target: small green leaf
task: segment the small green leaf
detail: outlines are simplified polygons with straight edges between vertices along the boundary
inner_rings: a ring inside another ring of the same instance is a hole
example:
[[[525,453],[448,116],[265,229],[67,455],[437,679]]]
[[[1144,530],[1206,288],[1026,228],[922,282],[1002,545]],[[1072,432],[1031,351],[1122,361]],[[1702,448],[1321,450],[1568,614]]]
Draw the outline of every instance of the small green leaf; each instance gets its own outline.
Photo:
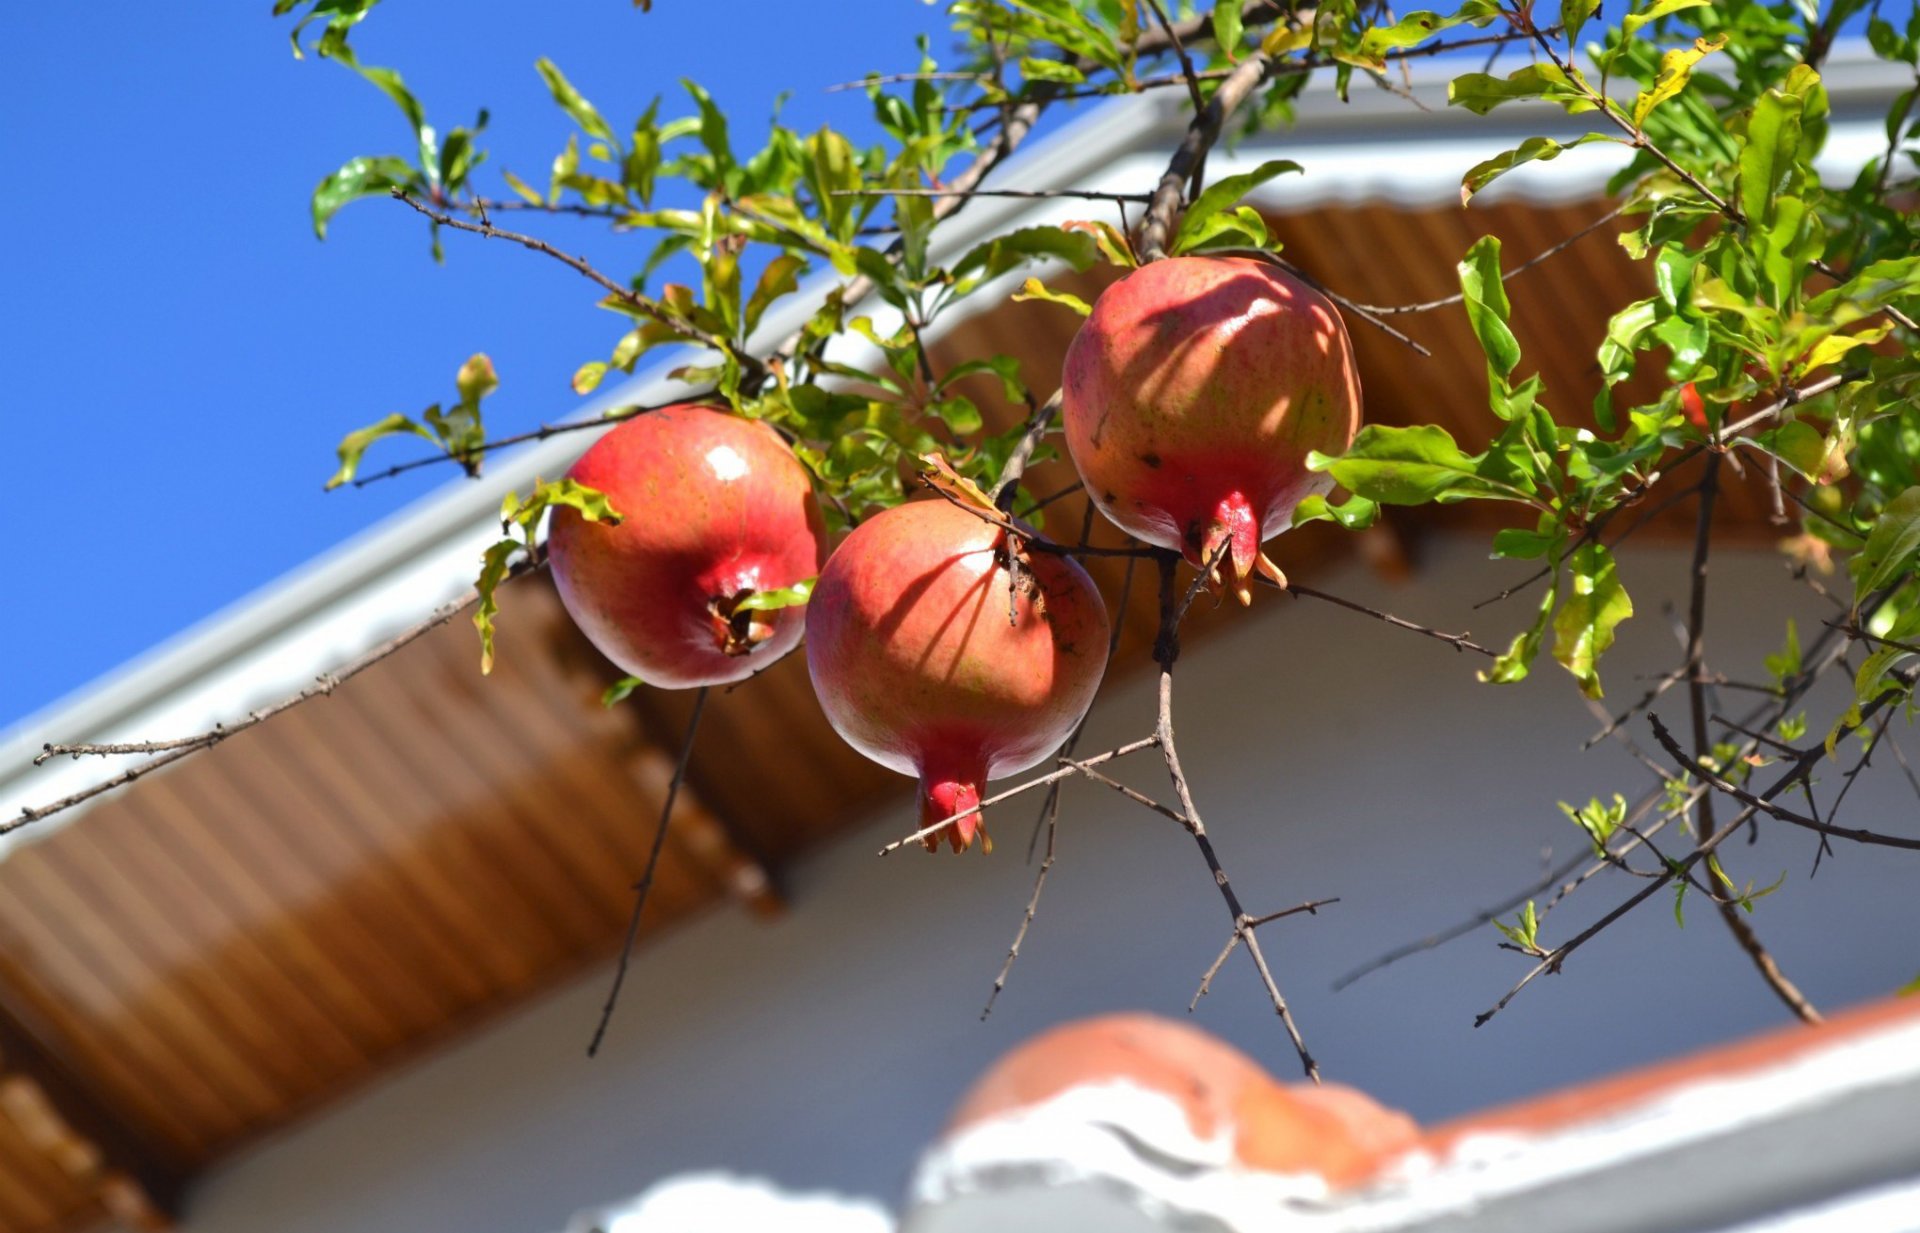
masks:
[[[756,328],[764,311],[778,299],[797,290],[799,276],[807,266],[804,259],[794,254],[785,253],[773,258],[763,270],[747,302],[744,312],[744,330],[749,335]]]
[[[1498,236],[1488,235],[1477,241],[1457,267],[1464,296],[1464,305],[1471,325],[1486,355],[1491,373],[1502,379],[1508,376],[1519,362],[1520,347],[1508,324],[1510,304],[1505,291],[1500,261],[1501,245]]]
[[[311,209],[313,226],[317,238],[325,239],[327,225],[335,214],[349,202],[370,196],[388,196],[394,189],[411,187],[415,177],[414,169],[397,156],[378,156],[352,159],[320,182],[312,194]]]
[[[955,262],[951,270],[957,284],[966,288],[988,281],[1025,263],[1044,260],[1061,260],[1077,271],[1084,271],[1100,258],[1094,238],[1083,231],[1069,230],[1055,226],[1036,226],[1018,229],[987,241],[971,249]]]
[[[1463,74],[1451,80],[1448,87],[1449,106],[1459,106],[1483,116],[1503,103],[1527,99],[1542,99],[1558,103],[1570,113],[1592,110],[1594,106],[1568,75],[1551,63],[1543,62],[1522,68],[1504,78],[1478,73]]]
[[[1484,478],[1477,469],[1481,460],[1464,454],[1447,430],[1436,425],[1396,426],[1370,425],[1363,428],[1348,451],[1337,459],[1315,452],[1309,455],[1309,469],[1328,472],[1351,493],[1382,504],[1409,505],[1480,498],[1525,500],[1525,495],[1507,485]]]
[[[1193,202],[1185,214],[1170,250],[1175,255],[1185,251],[1197,238],[1213,215],[1231,210],[1249,191],[1282,174],[1302,171],[1301,165],[1290,160],[1269,160],[1248,173],[1225,177],[1208,186]]]
[[[601,361],[592,361],[579,366],[571,380],[571,387],[576,394],[584,396],[598,387],[609,368],[609,363]]]
[[[1014,302],[1037,300],[1063,305],[1078,313],[1082,317],[1090,316],[1092,309],[1085,301],[1070,293],[1053,291],[1044,286],[1037,278],[1028,278],[1020,291],[1013,293],[1010,298]]]
[[[1514,638],[1507,650],[1498,656],[1490,668],[1478,673],[1478,680],[1487,683],[1514,683],[1525,679],[1529,673],[1532,661],[1536,658],[1557,599],[1559,581],[1557,572],[1552,584],[1544,596],[1533,623]]]
[[[1597,673],[1597,661],[1612,644],[1617,625],[1632,615],[1632,602],[1617,577],[1615,564],[1610,551],[1596,540],[1582,545],[1571,556],[1572,591],[1554,622],[1555,640],[1553,655],[1574,676],[1585,696],[1595,699],[1604,696]]]
[[[499,586],[506,579],[512,554],[521,548],[519,541],[509,538],[500,540],[486,550],[481,571],[475,585],[481,600],[472,620],[480,636],[482,646],[481,669],[483,675],[490,674],[494,662],[495,646],[495,619],[499,612],[496,593]]]
[[[1333,521],[1350,530],[1364,529],[1373,525],[1378,515],[1378,503],[1358,496],[1337,504],[1328,502],[1324,495],[1314,494],[1303,499],[1296,507],[1291,520],[1291,526],[1299,526],[1309,522],[1324,520]]]
[[[411,433],[432,441],[436,440],[433,433],[411,418],[399,413],[395,413],[374,424],[347,434],[337,448],[339,467],[325,485],[325,490],[331,490],[351,481],[366,450],[374,441],[387,436]]]
[[[1702,59],[1726,46],[1729,36],[1721,34],[1711,39],[1697,38],[1690,48],[1670,50],[1663,54],[1658,72],[1652,85],[1641,92],[1633,107],[1633,123],[1636,128],[1641,127],[1655,107],[1679,94],[1687,84],[1694,66]]]
[[[1709,6],[1712,0],[1659,0],[1642,12],[1629,14],[1622,19],[1622,31],[1629,37],[1646,25],[1661,18],[1685,9]],[[1598,7],[1597,3],[1588,6],[1590,10]]]
[[[1084,72],[1069,63],[1056,59],[1037,57],[1022,57],[1019,63],[1022,77],[1029,81],[1044,81],[1065,84],[1082,84],[1087,80]]]
[[[623,677],[609,685],[602,694],[601,703],[604,708],[610,708],[625,700],[645,684],[640,677],[628,675]]]
[[[786,587],[756,591],[744,598],[735,606],[735,610],[769,611],[805,605],[810,598],[816,579],[808,578]]]
[[[1856,595],[1862,599],[1892,582],[1910,568],[1920,547],[1920,486],[1907,488],[1886,505],[1872,527],[1865,546],[1851,564],[1856,578]]]
[[[1212,23],[1215,42],[1229,62],[1237,62],[1241,43],[1244,36],[1243,11],[1244,0],[1217,0],[1213,12]]]
[[[1564,36],[1570,46],[1577,46],[1580,29],[1600,7],[1601,0],[1561,0],[1560,11],[1560,25]],[[1693,0],[1698,3],[1706,3],[1708,0]]]
[[[617,149],[618,143],[613,131],[597,110],[570,82],[552,60],[542,57],[535,61],[535,68],[551,92],[555,101],[584,131]]]

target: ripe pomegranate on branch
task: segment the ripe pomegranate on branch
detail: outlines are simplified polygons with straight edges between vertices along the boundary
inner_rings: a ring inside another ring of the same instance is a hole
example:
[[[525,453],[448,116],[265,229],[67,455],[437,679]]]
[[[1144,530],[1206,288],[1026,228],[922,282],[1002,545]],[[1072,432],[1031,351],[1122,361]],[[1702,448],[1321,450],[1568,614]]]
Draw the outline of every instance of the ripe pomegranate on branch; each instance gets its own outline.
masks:
[[[1181,552],[1218,589],[1230,590],[1245,604],[1255,572],[1284,587],[1285,576],[1261,551],[1261,542],[1286,530],[1301,499],[1331,490],[1333,479],[1307,469],[1309,453],[1339,454],[1353,441],[1361,419],[1360,385],[1349,337],[1331,302],[1300,279],[1270,263],[1243,258],[1174,257],[1138,269],[1104,291],[1067,353],[1063,382],[1063,416],[1069,450],[1093,502],[1117,526],[1147,543]]]
[[[616,665],[656,687],[687,688],[727,684],[744,679],[793,649],[803,636],[804,616],[794,606],[768,607],[767,599],[788,600],[817,573],[826,548],[825,527],[805,470],[779,435],[766,425],[705,406],[675,405],[630,419],[599,439],[570,470],[567,478],[604,493],[622,516],[621,522],[590,521],[568,506],[553,511],[548,541],[556,587],[568,611],[583,633]]]
[[[1025,551],[1017,537],[956,503],[929,498],[885,511],[857,527],[827,562],[807,608],[807,656],[816,692],[835,730],[864,755],[896,771],[919,778],[920,819],[924,827],[977,809],[985,781],[1034,767],[1060,748],[1090,707],[1106,666],[1110,628],[1106,607],[1086,570],[1064,555]],[[976,812],[925,838],[926,849],[937,852],[943,837],[959,853],[985,828]]]

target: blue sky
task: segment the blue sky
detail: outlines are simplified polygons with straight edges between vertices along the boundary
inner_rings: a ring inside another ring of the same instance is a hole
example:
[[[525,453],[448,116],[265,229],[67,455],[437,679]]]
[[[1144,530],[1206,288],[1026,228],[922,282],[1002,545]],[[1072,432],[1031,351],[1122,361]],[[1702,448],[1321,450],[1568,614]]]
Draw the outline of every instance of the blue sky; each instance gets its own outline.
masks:
[[[290,58],[287,22],[270,19],[268,2],[120,6],[109,19],[85,5],[22,5],[7,14],[8,72],[0,77],[0,151],[13,183],[0,198],[0,282],[9,292],[3,348],[9,472],[24,480],[23,537],[0,627],[9,655],[0,673],[0,729],[79,688],[446,481],[438,469],[362,490],[320,491],[345,430],[452,396],[454,369],[476,349],[492,355],[504,383],[486,407],[497,432],[532,426],[576,405],[566,380],[580,361],[604,356],[620,329],[573,273],[533,255],[449,235],[445,267],[433,266],[423,225],[400,205],[372,200],[344,210],[324,244],[312,236],[306,203],[317,180],[352,155],[407,152],[412,138],[389,100],[336,63]],[[683,111],[680,77],[700,79],[732,114],[740,139],[765,121],[780,90],[793,92],[782,118],[803,130],[827,120],[858,135],[873,133],[861,93],[824,94],[825,85],[915,64],[914,34],[942,31],[942,10],[910,0],[835,0],[836,21],[800,20],[791,1],[738,0],[718,26],[708,4],[661,0],[646,14],[619,0],[546,5],[470,0],[457,6],[396,0],[380,7],[354,37],[362,62],[399,67],[439,128],[470,122],[480,105],[493,111],[482,187],[499,196],[502,164],[537,184],[570,129],[532,67],[549,55],[622,131],[656,93],[667,115]],[[561,222],[549,234],[619,271],[641,241],[604,238],[588,223]]]

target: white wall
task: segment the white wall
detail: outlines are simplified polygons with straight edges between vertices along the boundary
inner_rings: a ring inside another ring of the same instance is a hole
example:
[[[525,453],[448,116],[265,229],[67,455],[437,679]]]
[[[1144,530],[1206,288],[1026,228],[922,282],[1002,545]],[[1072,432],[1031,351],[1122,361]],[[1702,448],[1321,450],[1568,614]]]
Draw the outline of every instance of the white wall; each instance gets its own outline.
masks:
[[[1129,1007],[1178,1015],[1225,936],[1225,914],[1189,839],[1175,827],[1088,783],[1070,788],[1060,858],[1026,950],[990,1022],[978,1013],[1031,888],[1022,855],[1033,806],[998,812],[992,857],[872,856],[882,842],[909,829],[907,801],[793,872],[793,913],[771,926],[726,909],[681,930],[641,956],[608,1048],[591,1064],[583,1054],[605,979],[592,976],[239,1159],[199,1187],[185,1233],[358,1233],[374,1230],[546,1233],[577,1209],[630,1194],[668,1173],[723,1165],[801,1189],[827,1187],[897,1200],[914,1157],[974,1075],[1014,1042],[1063,1019]],[[1640,788],[1644,775],[1612,747],[1577,752],[1593,723],[1566,675],[1548,661],[1530,683],[1498,690],[1473,681],[1479,659],[1319,604],[1262,594],[1232,630],[1193,652],[1177,677],[1182,753],[1225,862],[1253,911],[1336,894],[1343,903],[1262,934],[1323,1069],[1429,1121],[1776,1025],[1784,1017],[1705,903],[1692,903],[1682,930],[1664,893],[1527,992],[1484,1030],[1471,1023],[1524,969],[1486,930],[1332,994],[1334,976],[1385,948],[1448,924],[1534,879],[1545,847],[1570,855],[1580,839],[1554,802]],[[1730,868],[1763,884],[1791,875],[1754,919],[1776,954],[1816,1002],[1833,1008],[1884,994],[1920,972],[1920,861],[1908,853],[1841,847],[1810,882],[1811,837],[1772,825],[1759,847],[1732,846]],[[1526,599],[1474,613],[1467,606],[1525,571],[1463,543],[1435,551],[1413,586],[1393,588],[1356,569],[1325,586],[1500,645],[1532,611]],[[1734,675],[1755,675],[1789,611],[1809,638],[1823,610],[1768,554],[1714,558],[1710,659]],[[1612,704],[1631,700],[1677,656],[1660,597],[1682,592],[1683,557],[1633,554],[1625,574],[1640,609],[1605,666]],[[1297,1066],[1248,965],[1232,963],[1197,1018],[1290,1079]],[[1848,811],[1858,824],[1913,832],[1920,808],[1889,756],[1856,787]],[[1151,680],[1141,673],[1099,701],[1088,751],[1148,730]],[[1552,920],[1547,936],[1559,939],[1633,888],[1613,874]],[[1155,765],[1143,762],[1133,779],[1159,790]]]

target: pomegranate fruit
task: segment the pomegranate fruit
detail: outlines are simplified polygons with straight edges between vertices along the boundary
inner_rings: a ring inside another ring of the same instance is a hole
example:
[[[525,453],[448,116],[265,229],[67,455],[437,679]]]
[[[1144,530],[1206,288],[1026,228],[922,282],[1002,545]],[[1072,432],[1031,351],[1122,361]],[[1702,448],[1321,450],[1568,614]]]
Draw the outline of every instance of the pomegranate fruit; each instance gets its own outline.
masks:
[[[889,509],[858,526],[835,551],[822,571],[806,611],[807,657],[816,693],[831,724],[856,750],[894,771],[918,777],[921,824],[932,825],[978,806],[986,780],[1030,768],[1059,748],[1088,709],[1105,670],[1110,629],[1104,603],[1083,567],[1063,556],[1032,553],[1015,560],[1011,623],[1008,533],[944,499],[929,499]],[[965,850],[984,825],[976,812],[922,841],[933,852],[944,838],[956,852]]]
[[[1113,523],[1147,543],[1179,551],[1246,603],[1255,570],[1284,586],[1284,575],[1261,553],[1261,542],[1287,529],[1299,501],[1332,488],[1332,478],[1307,470],[1308,452],[1341,453],[1361,425],[1361,391],[1351,343],[1337,311],[1323,295],[1287,271],[1264,261],[1223,257],[1177,257],[1145,265],[1103,291],[1069,349],[1063,375],[1063,420],[1069,452],[1094,503]]]
[[[815,575],[825,554],[826,531],[805,470],[783,440],[767,425],[707,407],[681,403],[635,417],[602,436],[571,468],[568,477],[603,492],[623,518],[619,525],[588,521],[572,508],[557,508],[551,518],[548,542],[552,570],[561,599],[580,630],[616,665],[652,685],[680,689],[742,680],[795,647],[804,632],[804,614],[796,609],[756,610],[743,604],[756,593],[790,587]]]

